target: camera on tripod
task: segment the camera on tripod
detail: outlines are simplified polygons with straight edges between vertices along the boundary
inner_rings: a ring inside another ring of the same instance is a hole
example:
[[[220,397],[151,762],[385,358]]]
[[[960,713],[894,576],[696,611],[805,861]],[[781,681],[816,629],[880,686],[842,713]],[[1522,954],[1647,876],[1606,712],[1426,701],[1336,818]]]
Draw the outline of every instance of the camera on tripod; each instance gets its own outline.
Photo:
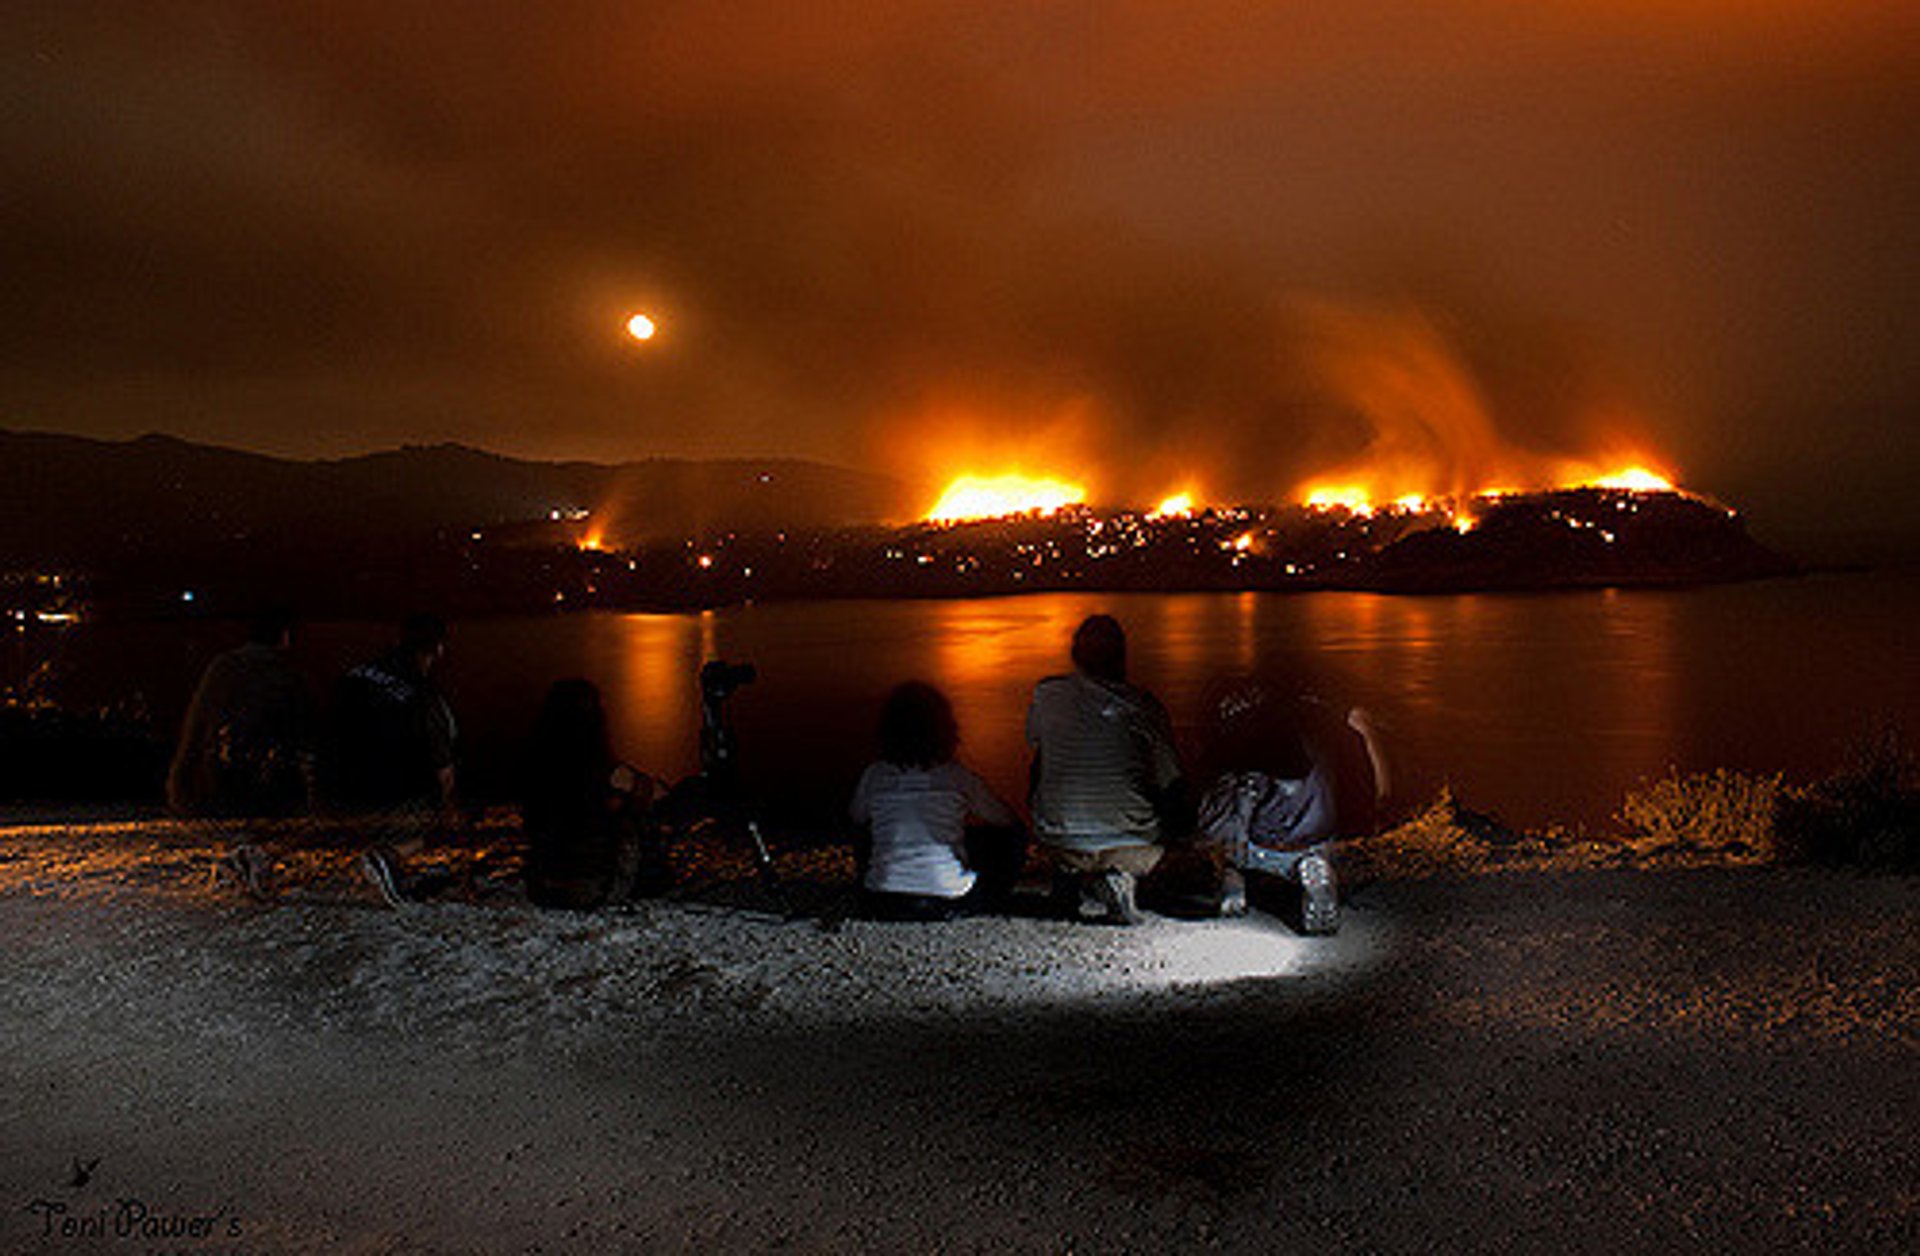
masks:
[[[700,734],[701,772],[709,789],[718,795],[730,792],[735,782],[736,742],[726,709],[726,701],[738,688],[755,680],[757,673],[753,664],[735,664],[716,659],[703,664],[699,673],[701,693],[701,727]]]

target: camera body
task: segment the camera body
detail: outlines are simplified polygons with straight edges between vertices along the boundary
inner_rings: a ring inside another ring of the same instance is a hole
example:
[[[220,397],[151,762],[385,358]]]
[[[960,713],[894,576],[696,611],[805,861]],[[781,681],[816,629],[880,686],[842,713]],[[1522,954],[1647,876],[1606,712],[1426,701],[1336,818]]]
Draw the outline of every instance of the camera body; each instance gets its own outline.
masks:
[[[740,687],[753,682],[757,676],[757,671],[753,663],[735,664],[716,659],[705,663],[700,669],[699,680],[703,697],[711,702],[723,701]]]

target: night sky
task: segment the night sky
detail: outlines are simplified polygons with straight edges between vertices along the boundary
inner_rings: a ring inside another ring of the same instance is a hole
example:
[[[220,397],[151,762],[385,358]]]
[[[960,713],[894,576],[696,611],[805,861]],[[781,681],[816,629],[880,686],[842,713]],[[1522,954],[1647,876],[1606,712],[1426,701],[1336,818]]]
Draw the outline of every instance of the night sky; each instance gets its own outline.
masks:
[[[963,470],[1075,468],[1106,498],[1150,499],[1182,479],[1213,499],[1278,500],[1326,469],[1384,458],[1445,463],[1463,484],[1525,457],[1644,455],[1748,511],[1763,535],[1918,534],[1910,487],[1920,478],[1920,5],[1908,0],[1346,0],[1342,3],[606,2],[15,0],[0,9],[0,275],[0,426],[120,437],[155,430],[283,454],[323,457],[448,438],[530,458],[796,455],[933,480]],[[643,347],[621,325],[639,309],[662,325]]]

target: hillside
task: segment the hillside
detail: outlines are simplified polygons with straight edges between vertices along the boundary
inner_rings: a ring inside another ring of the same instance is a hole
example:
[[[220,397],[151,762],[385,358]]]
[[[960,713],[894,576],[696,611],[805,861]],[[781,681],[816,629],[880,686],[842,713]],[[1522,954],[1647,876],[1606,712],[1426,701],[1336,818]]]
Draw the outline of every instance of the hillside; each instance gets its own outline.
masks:
[[[295,461],[151,435],[119,443],[46,433],[0,431],[0,496],[9,506],[0,516],[0,564],[96,566],[163,554],[295,541],[309,551],[545,517],[553,509],[591,510],[622,544],[712,530],[836,526],[876,522],[912,511],[905,486],[885,477],[799,460],[648,460],[617,464],[534,462],[452,444],[416,446],[334,461]]]

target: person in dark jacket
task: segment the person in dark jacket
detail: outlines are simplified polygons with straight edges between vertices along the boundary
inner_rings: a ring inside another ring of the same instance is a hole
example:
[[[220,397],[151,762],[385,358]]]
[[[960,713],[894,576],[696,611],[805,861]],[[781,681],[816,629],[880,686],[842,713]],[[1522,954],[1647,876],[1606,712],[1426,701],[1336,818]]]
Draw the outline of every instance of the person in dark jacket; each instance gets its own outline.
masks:
[[[332,801],[342,812],[372,817],[381,831],[379,842],[363,859],[362,869],[387,901],[397,904],[405,898],[400,860],[421,850],[431,834],[459,826],[455,773],[456,724],[450,706],[433,677],[447,649],[447,626],[439,616],[422,613],[409,616],[402,624],[399,640],[391,650],[348,671],[338,682],[334,695],[331,782]]]

